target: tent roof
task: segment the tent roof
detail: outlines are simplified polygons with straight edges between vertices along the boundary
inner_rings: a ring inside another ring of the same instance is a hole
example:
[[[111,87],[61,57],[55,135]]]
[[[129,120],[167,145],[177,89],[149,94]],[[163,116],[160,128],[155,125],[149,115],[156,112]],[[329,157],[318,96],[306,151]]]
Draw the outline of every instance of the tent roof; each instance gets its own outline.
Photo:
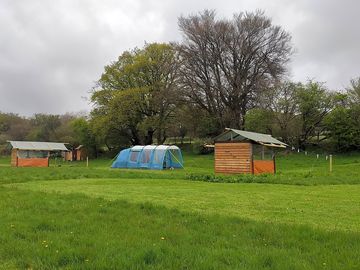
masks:
[[[39,150],[48,151],[68,151],[64,143],[44,142],[23,141],[8,141],[12,147],[12,148],[22,150],[36,150],[41,151]]]
[[[133,151],[141,151],[143,149],[150,149],[148,150],[157,149],[161,150],[174,149],[180,149],[176,146],[172,145],[147,145],[145,146],[137,145],[130,148]]]
[[[271,135],[240,130],[228,128],[226,128],[225,132],[214,138],[215,142],[234,141],[244,141],[249,140],[256,143],[267,146],[272,147],[280,147],[284,148],[288,145],[272,137]]]

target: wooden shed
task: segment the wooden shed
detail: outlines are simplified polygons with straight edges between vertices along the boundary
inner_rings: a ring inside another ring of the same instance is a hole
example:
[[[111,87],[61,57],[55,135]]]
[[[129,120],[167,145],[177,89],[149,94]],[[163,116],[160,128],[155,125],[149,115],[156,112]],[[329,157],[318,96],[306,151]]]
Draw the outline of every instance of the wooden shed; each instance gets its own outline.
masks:
[[[76,151],[74,150],[70,150],[68,151],[63,153],[63,155],[64,161],[72,161],[76,160]]]
[[[227,128],[224,132],[215,138],[215,173],[234,174],[246,173],[250,174],[271,173],[276,173],[276,164],[274,152],[271,150],[275,147],[280,148],[286,148],[286,144],[272,137],[271,135],[245,131]]]
[[[21,141],[8,141],[12,149],[11,154],[11,166],[16,167],[49,167],[49,158],[51,152],[67,152],[68,150],[64,144],[64,143],[43,142]]]
[[[86,149],[83,145],[79,145],[79,146],[75,148],[75,152],[76,160],[78,161],[85,160],[87,155]]]
[[[69,148],[73,149],[68,151],[68,152],[63,153],[63,157],[65,161],[81,161],[86,160],[87,154],[86,148],[83,145],[79,145],[79,146],[75,148],[71,147]]]

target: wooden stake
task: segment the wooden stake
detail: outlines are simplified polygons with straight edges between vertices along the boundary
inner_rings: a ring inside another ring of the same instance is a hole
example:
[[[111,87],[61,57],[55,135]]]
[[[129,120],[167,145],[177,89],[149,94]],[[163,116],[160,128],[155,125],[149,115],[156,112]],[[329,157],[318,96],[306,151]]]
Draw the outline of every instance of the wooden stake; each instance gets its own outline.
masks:
[[[86,160],[86,167],[89,167],[89,160],[87,155]]]
[[[329,171],[332,172],[333,166],[332,161],[333,163],[332,155],[329,155]]]

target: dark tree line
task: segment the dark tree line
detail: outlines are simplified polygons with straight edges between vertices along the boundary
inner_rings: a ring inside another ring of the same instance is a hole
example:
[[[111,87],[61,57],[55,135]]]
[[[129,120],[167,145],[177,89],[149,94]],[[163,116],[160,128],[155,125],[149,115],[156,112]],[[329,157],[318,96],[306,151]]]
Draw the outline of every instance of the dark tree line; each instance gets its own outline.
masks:
[[[95,138],[90,129],[87,118],[81,114],[76,115],[72,114],[57,115],[45,114],[36,114],[31,117],[24,117],[11,113],[4,113],[0,112],[0,155],[8,152],[7,140],[32,141],[59,142],[68,143],[69,148],[82,144],[86,145],[89,151],[89,153],[95,156],[98,151]]]

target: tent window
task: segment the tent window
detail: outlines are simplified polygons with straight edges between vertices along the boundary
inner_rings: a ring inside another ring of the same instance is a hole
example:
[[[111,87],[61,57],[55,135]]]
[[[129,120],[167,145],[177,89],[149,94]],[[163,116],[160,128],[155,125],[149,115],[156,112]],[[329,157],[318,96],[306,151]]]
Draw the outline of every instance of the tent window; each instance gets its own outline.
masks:
[[[138,151],[132,151],[130,155],[130,161],[133,162],[137,162],[138,157],[139,153]]]
[[[157,164],[161,166],[161,164],[165,150],[155,149],[153,161],[154,164]]]
[[[150,161],[151,151],[153,150],[148,149],[144,149],[146,150],[143,150],[141,161],[143,163],[149,163]]]
[[[172,149],[170,151],[171,153],[173,162],[178,163],[180,164],[181,156],[180,157],[180,152],[178,150]]]

